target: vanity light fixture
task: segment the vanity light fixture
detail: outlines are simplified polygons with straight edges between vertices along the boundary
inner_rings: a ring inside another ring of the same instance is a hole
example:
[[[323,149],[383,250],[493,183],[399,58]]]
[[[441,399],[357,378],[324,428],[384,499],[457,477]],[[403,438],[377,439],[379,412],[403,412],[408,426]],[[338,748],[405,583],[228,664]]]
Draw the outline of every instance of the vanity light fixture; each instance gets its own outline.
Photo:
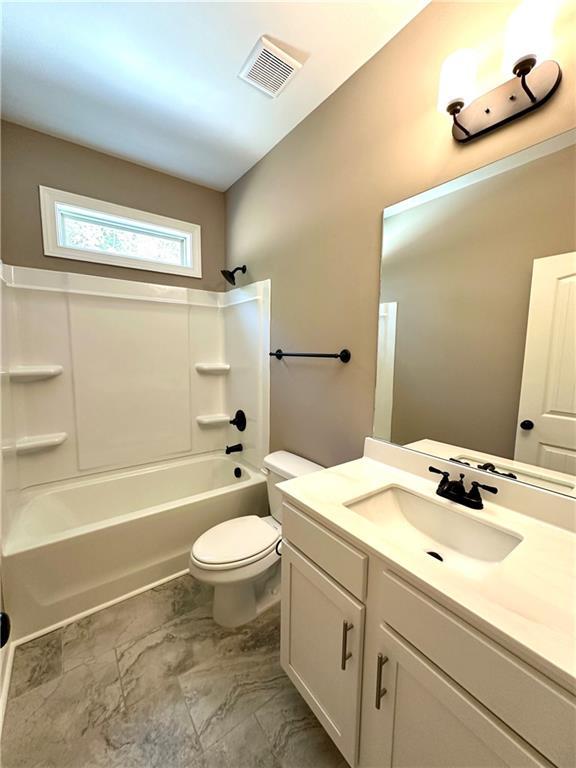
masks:
[[[510,17],[507,25],[503,58],[506,71],[512,70],[514,77],[485,94],[468,100],[464,89],[473,90],[476,68],[472,69],[472,56],[475,52],[468,49],[457,52],[447,59],[441,75],[440,90],[442,105],[453,118],[452,137],[459,142],[468,142],[539,108],[553,96],[561,82],[562,74],[559,64],[549,58],[553,45],[553,26],[561,0],[546,0],[545,4],[537,0],[523,0]]]
[[[470,141],[531,112],[545,104],[556,91],[561,81],[562,74],[559,64],[552,60],[545,61],[536,67],[536,56],[529,54],[519,59],[514,65],[513,70],[515,77],[476,99],[467,106],[462,98],[454,98],[448,104],[446,109],[453,119],[452,135],[455,140],[462,143]]]

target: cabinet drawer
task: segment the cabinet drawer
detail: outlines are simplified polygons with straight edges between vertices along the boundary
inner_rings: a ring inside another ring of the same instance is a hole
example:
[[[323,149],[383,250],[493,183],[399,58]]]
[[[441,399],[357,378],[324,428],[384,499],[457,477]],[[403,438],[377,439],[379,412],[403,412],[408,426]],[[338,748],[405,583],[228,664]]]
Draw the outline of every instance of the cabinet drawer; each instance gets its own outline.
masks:
[[[576,698],[442,607],[394,574],[384,571],[381,576],[382,619],[529,743],[560,768],[572,768],[576,763]]]
[[[348,590],[353,595],[359,599],[364,601],[366,590],[367,556],[335,536],[329,531],[290,505],[283,504],[282,528],[284,537],[312,560],[316,564]]]

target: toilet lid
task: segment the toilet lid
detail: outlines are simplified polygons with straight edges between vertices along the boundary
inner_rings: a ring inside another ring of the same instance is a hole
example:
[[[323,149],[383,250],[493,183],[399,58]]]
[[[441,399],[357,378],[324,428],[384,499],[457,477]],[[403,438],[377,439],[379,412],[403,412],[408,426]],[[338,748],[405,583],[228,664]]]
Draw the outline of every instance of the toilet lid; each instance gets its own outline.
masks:
[[[265,554],[273,548],[279,537],[279,531],[254,514],[229,520],[215,526],[203,534],[197,539],[192,548],[193,557],[200,562],[211,564],[219,564],[232,563],[252,558],[261,553]]]

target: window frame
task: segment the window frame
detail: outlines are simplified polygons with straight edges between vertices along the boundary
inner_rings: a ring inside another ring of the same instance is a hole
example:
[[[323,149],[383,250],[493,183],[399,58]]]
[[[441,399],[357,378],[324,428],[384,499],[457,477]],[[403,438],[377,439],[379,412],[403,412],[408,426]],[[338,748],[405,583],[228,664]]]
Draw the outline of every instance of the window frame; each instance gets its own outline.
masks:
[[[39,191],[44,251],[44,255],[55,257],[141,270],[180,275],[196,278],[202,278],[201,241],[201,225],[190,222],[186,222],[140,210],[40,185]],[[111,225],[118,222],[113,219],[124,219],[150,230],[153,235],[155,229],[158,235],[167,234],[184,235],[188,249],[190,264],[185,266],[165,264],[155,261],[121,256],[94,250],[71,248],[60,244],[59,237],[60,227],[58,205],[76,207],[104,217],[109,216]]]

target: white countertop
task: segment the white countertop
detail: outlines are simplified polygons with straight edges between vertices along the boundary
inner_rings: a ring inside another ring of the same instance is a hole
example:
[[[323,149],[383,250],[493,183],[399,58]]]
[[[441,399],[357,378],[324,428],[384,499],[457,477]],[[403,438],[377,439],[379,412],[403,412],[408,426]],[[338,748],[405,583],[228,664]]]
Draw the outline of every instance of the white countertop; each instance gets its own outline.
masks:
[[[519,534],[523,540],[504,560],[492,564],[477,577],[458,573],[431,558],[422,558],[421,554],[390,544],[380,528],[344,505],[390,486],[399,486],[428,496],[438,502],[435,492],[438,479],[427,479],[365,457],[348,463],[281,483],[278,487],[287,498],[306,511],[316,520],[362,550],[385,560],[390,567],[416,586],[568,689],[576,691],[576,534],[498,505],[485,499],[483,511],[465,510],[466,514]],[[446,499],[439,499],[452,509],[463,511],[463,507]]]

